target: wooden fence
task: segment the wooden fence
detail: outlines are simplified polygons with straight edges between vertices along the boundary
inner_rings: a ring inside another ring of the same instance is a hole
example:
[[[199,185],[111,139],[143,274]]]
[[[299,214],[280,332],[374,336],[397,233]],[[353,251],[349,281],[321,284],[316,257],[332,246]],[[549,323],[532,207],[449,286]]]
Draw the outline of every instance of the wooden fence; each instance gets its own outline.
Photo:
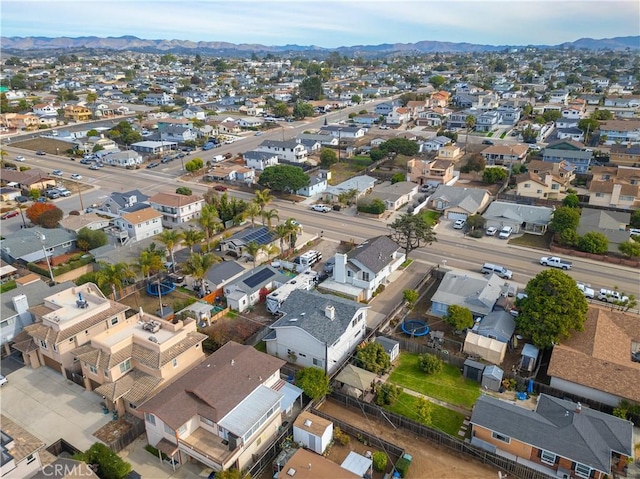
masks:
[[[131,425],[131,428],[121,435],[109,443],[106,443],[108,447],[115,452],[119,452],[120,451],[130,444],[142,434],[145,432],[145,425],[143,420],[130,414],[125,414],[122,419]]]
[[[246,472],[245,477],[258,477],[259,475],[265,468],[270,467],[277,456],[285,447],[288,447],[288,438],[293,435],[293,425],[289,423],[286,427],[282,427],[277,437],[269,448],[259,457],[254,458],[254,463]]]

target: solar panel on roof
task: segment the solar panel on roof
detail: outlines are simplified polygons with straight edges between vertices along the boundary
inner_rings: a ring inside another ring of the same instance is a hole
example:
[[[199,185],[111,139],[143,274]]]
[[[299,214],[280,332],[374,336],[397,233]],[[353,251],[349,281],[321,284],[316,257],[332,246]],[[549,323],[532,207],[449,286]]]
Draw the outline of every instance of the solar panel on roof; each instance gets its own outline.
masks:
[[[275,271],[268,268],[266,268],[260,271],[259,271],[245,280],[244,279],[244,283],[251,288],[253,288],[257,285],[271,277],[275,275]]]

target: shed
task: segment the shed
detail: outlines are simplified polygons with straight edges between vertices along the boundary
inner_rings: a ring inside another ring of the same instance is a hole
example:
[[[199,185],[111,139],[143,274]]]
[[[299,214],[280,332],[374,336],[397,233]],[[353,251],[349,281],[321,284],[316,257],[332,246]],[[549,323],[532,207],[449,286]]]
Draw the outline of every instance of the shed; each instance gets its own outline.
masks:
[[[295,443],[304,445],[304,447],[322,455],[333,438],[333,422],[315,415],[305,410],[298,416],[293,425],[293,438]]]
[[[521,370],[524,370],[529,372],[534,371],[537,360],[539,353],[539,349],[535,346],[528,343],[524,345],[521,355],[521,359],[520,366]]]
[[[467,359],[463,365],[463,377],[474,380],[478,382],[482,382],[482,375],[485,365],[479,362],[475,361],[471,359]]]
[[[348,389],[349,387],[357,390],[356,394],[351,394],[358,397],[373,388],[374,383],[377,378],[376,374],[348,363],[336,377],[336,381],[343,383]]]
[[[478,356],[494,364],[501,364],[504,359],[507,348],[507,344],[495,339],[485,337],[470,331],[466,336],[463,349],[466,354]]]
[[[341,467],[355,474],[359,477],[369,477],[366,475],[371,474],[372,459],[359,454],[353,451],[351,451],[345,459],[340,466]]]
[[[389,356],[392,363],[399,355],[400,350],[400,346],[399,342],[389,338],[382,336],[375,337],[375,341],[383,346],[385,351]]]
[[[500,389],[503,377],[503,370],[497,366],[493,365],[488,365],[485,369],[482,375],[482,383],[483,388],[494,391],[499,391]]]

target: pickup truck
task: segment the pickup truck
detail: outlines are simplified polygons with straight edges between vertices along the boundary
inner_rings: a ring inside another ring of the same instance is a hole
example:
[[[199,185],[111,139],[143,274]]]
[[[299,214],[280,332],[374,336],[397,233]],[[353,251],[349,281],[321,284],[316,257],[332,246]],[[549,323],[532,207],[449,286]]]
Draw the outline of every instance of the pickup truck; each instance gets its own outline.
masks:
[[[546,266],[550,266],[563,269],[564,270],[569,270],[572,266],[572,262],[564,260],[558,257],[541,257],[540,260],[540,264]]]
[[[622,295],[619,291],[604,289],[604,288],[599,290],[598,296],[598,300],[605,302],[620,302],[624,303],[629,301],[629,297]]]

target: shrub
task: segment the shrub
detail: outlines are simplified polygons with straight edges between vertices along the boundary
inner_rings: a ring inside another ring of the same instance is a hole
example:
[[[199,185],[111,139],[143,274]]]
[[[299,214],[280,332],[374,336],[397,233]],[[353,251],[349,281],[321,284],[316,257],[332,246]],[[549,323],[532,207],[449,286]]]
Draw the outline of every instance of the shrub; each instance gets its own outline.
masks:
[[[372,456],[373,462],[373,466],[374,470],[380,472],[384,472],[386,469],[388,461],[388,456],[382,451],[375,451]]]
[[[403,478],[407,475],[410,464],[409,460],[403,457],[396,462],[395,468],[398,472],[399,473],[401,478]]]
[[[391,383],[384,383],[378,387],[376,398],[376,404],[380,406],[389,406],[394,404],[398,399],[403,390],[402,388]]]
[[[484,232],[481,230],[472,230],[468,235],[474,238],[481,238],[484,236]]]
[[[421,355],[419,359],[420,363],[420,369],[427,374],[436,374],[442,371],[443,367],[443,361],[433,354],[426,353]]]
[[[386,210],[386,206],[383,200],[377,199],[373,199],[370,203],[366,204],[358,204],[358,211],[371,214],[382,214]]]
[[[342,431],[339,427],[335,427],[334,430],[333,437],[336,442],[341,445],[344,446],[348,445],[350,441],[350,436],[346,433]]]
[[[101,443],[95,443],[87,451],[75,455],[74,459],[83,461],[89,464],[95,464],[98,466],[97,471],[98,476],[104,479],[123,479],[128,475],[131,470],[131,465],[123,460],[114,452],[105,445]]]

